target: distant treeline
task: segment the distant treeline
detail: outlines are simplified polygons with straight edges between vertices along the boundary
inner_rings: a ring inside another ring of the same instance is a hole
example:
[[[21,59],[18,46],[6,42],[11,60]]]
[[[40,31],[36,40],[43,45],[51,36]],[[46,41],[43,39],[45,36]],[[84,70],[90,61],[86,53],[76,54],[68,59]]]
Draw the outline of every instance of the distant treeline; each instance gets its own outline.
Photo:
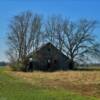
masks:
[[[0,62],[0,66],[5,66],[9,63],[5,62],[2,62],[4,61]]]
[[[83,66],[88,67],[100,67],[100,63],[95,63],[93,64],[83,64],[79,65],[82,66],[85,67]]]

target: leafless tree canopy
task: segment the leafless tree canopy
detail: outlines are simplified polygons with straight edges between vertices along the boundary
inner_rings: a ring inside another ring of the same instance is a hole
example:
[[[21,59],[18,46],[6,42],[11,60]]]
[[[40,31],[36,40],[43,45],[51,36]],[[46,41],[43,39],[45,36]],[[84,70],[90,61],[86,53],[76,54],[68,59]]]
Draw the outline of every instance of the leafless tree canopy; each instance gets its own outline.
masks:
[[[11,57],[12,53],[13,52],[14,52],[14,55],[12,56],[16,56],[16,59],[19,60],[23,61],[27,56],[32,49],[36,49],[38,47],[39,43],[40,34],[41,28],[41,18],[40,16],[36,14],[34,15],[30,12],[27,12],[23,13],[17,16],[13,17],[13,19],[11,21],[9,28],[10,29],[8,35],[8,40],[9,46],[12,51],[12,52],[10,51],[8,51],[8,53]]]
[[[55,16],[49,17],[46,21],[42,20],[41,16],[36,14],[33,15],[31,12],[24,12],[17,16],[13,17],[13,18],[10,24],[8,36],[8,41],[10,49],[8,52],[11,58],[19,60],[24,60],[30,52],[30,51],[35,50],[37,50],[40,44],[44,42],[44,41],[53,43],[59,50],[63,52],[69,57],[70,61],[70,69],[73,69],[74,67],[74,63],[78,61],[82,61],[86,58],[91,54],[94,54],[94,50],[95,52],[95,53],[99,51],[96,51],[99,46],[99,43],[97,46],[93,32],[96,26],[97,22],[84,19],[77,22],[73,22],[67,19],[60,16]]]
[[[57,46],[59,50],[62,50],[63,42],[62,44],[63,35],[62,37],[63,33],[62,35],[63,29],[63,18],[59,16],[51,16],[53,17],[49,17],[46,23],[45,30],[46,35],[47,35],[46,39],[50,42],[54,44],[55,44],[56,48]]]
[[[87,55],[89,51],[89,48],[93,45],[95,44],[95,40],[92,33],[96,24],[96,21],[81,20],[78,24],[76,23],[65,21],[64,24],[64,28],[63,26],[64,30],[64,35],[65,39],[63,40],[64,46],[66,48],[64,48],[67,55],[70,59],[72,63],[71,66],[71,67],[75,66],[73,65],[75,61],[83,61],[85,57],[89,57]]]
[[[84,19],[77,22],[76,23],[71,21],[67,19],[62,18],[59,16],[53,16],[52,18],[51,16],[51,20],[50,18],[48,23],[47,21],[46,33],[50,35],[48,35],[50,39],[50,40],[53,44],[57,45],[59,50],[65,53],[69,58],[71,63],[70,62],[71,66],[70,64],[71,70],[74,66],[74,63],[78,61],[82,62],[84,59],[88,58],[88,54],[90,54],[89,52],[91,51],[91,47],[93,47],[96,43],[95,44],[95,39],[93,33],[94,30],[97,23],[96,21],[91,21]],[[95,49],[97,49],[96,47]]]

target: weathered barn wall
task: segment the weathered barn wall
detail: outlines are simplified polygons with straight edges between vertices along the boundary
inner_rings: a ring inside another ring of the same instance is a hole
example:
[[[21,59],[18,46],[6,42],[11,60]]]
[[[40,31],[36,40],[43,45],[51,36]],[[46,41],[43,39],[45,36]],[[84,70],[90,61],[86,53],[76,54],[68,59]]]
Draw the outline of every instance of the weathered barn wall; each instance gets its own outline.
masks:
[[[68,57],[67,57],[62,53],[55,47],[50,43],[47,44],[43,46],[38,50],[34,53],[33,57],[33,61],[34,65],[33,63],[34,69],[48,71],[46,70],[50,71],[59,70],[64,70],[68,69],[68,59],[69,61]],[[37,65],[36,63],[37,61]]]

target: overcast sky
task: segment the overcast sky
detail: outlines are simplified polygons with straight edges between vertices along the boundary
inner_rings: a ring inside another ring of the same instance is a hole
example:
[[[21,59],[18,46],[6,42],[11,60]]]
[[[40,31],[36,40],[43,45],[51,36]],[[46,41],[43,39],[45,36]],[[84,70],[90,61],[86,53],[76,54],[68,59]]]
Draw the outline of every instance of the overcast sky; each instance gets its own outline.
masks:
[[[7,49],[6,38],[6,34],[8,31],[8,26],[10,21],[13,16],[19,14],[19,13],[24,11],[31,10],[33,12],[38,13],[46,17],[47,16],[52,15],[52,14],[65,16],[69,18],[71,19],[69,20],[73,20],[76,21],[82,18],[87,18],[87,19],[100,21],[100,0],[0,0],[0,61],[5,60],[6,62],[7,58],[5,54],[5,53]],[[100,27],[99,24],[95,32],[96,36],[97,35],[99,41],[100,37]]]

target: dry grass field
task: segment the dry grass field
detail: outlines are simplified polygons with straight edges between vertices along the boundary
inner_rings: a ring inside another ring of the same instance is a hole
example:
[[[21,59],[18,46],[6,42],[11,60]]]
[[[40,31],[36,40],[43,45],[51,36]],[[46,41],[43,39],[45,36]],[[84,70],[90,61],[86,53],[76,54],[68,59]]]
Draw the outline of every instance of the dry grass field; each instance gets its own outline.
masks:
[[[100,98],[100,71],[70,71],[62,72],[64,71],[56,72],[34,72],[30,73],[20,72],[12,72],[12,71],[9,73],[13,76],[24,79],[27,82],[33,85],[37,85],[41,87],[41,86],[45,88],[62,88],[66,90],[74,92],[80,94],[84,96],[91,96],[95,97]]]

